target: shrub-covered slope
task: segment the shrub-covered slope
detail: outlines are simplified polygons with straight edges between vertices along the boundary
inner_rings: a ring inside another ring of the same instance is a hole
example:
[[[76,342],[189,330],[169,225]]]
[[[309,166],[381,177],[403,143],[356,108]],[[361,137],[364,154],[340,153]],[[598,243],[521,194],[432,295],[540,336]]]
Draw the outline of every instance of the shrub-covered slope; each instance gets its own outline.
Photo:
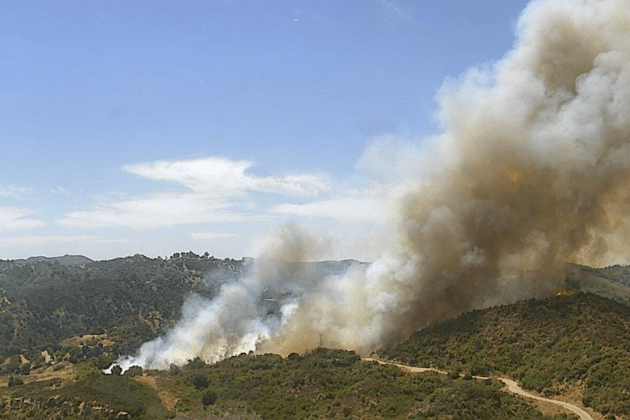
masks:
[[[142,342],[153,338],[181,316],[181,308],[185,298],[192,292],[212,298],[222,283],[236,280],[245,270],[244,261],[220,260],[191,253],[178,254],[168,259],[151,259],[140,255],[112,260],[69,265],[47,260],[0,261],[0,357],[21,354],[30,359],[46,349],[51,355],[63,340],[74,335],[108,332],[115,335],[118,328],[123,330],[116,335],[124,340],[116,340],[114,352],[123,353],[131,351]]]
[[[502,386],[498,381],[448,378],[434,373],[408,374],[393,366],[363,361],[353,352],[338,350],[319,349],[302,356],[293,353],[286,359],[271,354],[256,356],[242,354],[210,366],[197,359],[182,368],[174,368],[169,372],[146,372],[144,377],[134,376],[142,373],[140,368],[133,368],[122,376],[100,374],[91,361],[80,365],[76,380],[62,384],[54,382],[13,386],[0,391],[0,418],[89,418],[96,419],[121,418],[144,419],[174,418],[183,419],[267,419],[271,420],[294,419],[492,419],[549,419],[523,400],[500,390]],[[552,418],[558,420],[576,417],[560,415]],[[158,391],[150,387],[145,383],[153,383]]]
[[[433,366],[454,371],[470,372],[474,375],[502,374],[519,379],[524,387],[548,395],[568,393],[582,394],[584,406],[592,406],[597,412],[614,414],[622,418],[630,418],[630,307],[612,301],[595,295],[583,293],[567,293],[544,299],[524,301],[519,303],[470,312],[455,319],[418,331],[404,343],[389,351],[380,351],[381,356],[418,366]]]

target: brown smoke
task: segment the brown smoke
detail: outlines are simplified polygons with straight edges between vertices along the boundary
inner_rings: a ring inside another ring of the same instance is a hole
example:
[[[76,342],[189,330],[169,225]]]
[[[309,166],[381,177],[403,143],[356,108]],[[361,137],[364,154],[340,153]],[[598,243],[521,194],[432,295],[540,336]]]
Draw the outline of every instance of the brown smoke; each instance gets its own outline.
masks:
[[[418,328],[473,308],[547,294],[561,286],[567,261],[598,265],[612,261],[628,261],[630,251],[627,247],[630,200],[630,2],[613,0],[569,1],[533,1],[520,17],[514,49],[487,71],[472,69],[458,81],[444,85],[440,93],[440,117],[447,131],[438,139],[442,149],[454,151],[453,163],[443,170],[440,177],[420,182],[404,198],[400,228],[402,237],[398,253],[375,263],[387,267],[376,281],[379,287],[368,288],[372,275],[370,268],[360,284],[348,294],[360,302],[345,301],[352,309],[325,309],[329,304],[324,298],[296,316],[301,319],[288,337],[303,334],[316,338],[316,332],[328,333],[331,343],[364,351],[373,350],[375,345],[394,345]],[[364,303],[385,290],[391,296],[386,313],[380,313]],[[362,331],[361,338],[351,339],[345,327],[380,326],[377,339]],[[321,311],[331,318],[330,327],[313,328],[313,320],[325,318]]]
[[[517,39],[513,50],[487,70],[472,69],[456,81],[447,82],[439,92],[440,117],[445,133],[429,142],[438,151],[450,151],[452,156],[434,158],[446,166],[423,170],[434,176],[417,180],[404,197],[401,208],[399,245],[366,268],[354,267],[343,274],[319,280],[304,272],[274,280],[285,265],[269,265],[269,261],[297,261],[311,257],[312,244],[318,242],[295,226],[285,227],[271,248],[272,256],[233,294],[225,292],[198,313],[213,321],[190,319],[177,327],[196,338],[185,341],[194,354],[211,361],[247,348],[286,354],[316,348],[322,333],[325,346],[352,349],[365,353],[400,342],[416,329],[474,308],[548,294],[561,286],[567,261],[595,265],[629,261],[630,163],[630,4],[625,0],[541,0],[530,3],[517,24]],[[267,318],[256,306],[264,289],[272,286],[293,292],[281,304],[281,317]],[[178,346],[167,338],[164,343],[149,343],[139,361],[170,361]],[[216,312],[226,310],[238,328],[231,331]],[[231,295],[248,302],[242,315],[237,302],[228,303]],[[215,344],[227,341],[239,345],[217,351]],[[420,157],[418,167],[432,160]]]

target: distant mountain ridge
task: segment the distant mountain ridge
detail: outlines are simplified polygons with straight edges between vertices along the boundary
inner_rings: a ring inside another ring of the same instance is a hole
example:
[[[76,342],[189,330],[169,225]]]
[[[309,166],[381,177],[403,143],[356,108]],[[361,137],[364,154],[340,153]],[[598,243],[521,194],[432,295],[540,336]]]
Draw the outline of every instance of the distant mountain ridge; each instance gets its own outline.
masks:
[[[604,297],[625,305],[630,306],[630,266],[623,266],[617,265],[601,268],[594,268],[586,266],[574,265],[570,265],[567,274],[567,286],[590,293]]]
[[[95,262],[91,259],[82,255],[69,255],[67,254],[63,256],[54,257],[36,256],[25,259],[21,259],[13,260],[14,263],[19,264],[31,264],[37,262],[41,262],[58,263],[65,266],[73,266]]]

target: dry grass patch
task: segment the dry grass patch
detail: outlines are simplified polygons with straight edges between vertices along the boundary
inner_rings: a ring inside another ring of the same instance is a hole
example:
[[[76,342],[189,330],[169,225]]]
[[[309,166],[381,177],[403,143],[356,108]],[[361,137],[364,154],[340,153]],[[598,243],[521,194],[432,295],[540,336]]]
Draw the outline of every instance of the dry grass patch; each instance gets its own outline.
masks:
[[[60,342],[61,346],[68,347],[81,346],[85,344],[94,340],[96,344],[101,343],[104,347],[111,346],[116,343],[107,337],[107,334],[94,335],[92,334],[87,334],[80,336],[76,336],[70,337]]]
[[[154,376],[144,374],[141,376],[136,376],[132,378],[139,382],[149,386],[154,389],[158,392],[158,396],[168,411],[173,410],[178,400],[179,399],[167,390],[158,386],[157,382],[158,378]]]
[[[20,376],[24,383],[28,383],[53,379],[60,379],[65,382],[74,379],[77,372],[76,368],[71,362],[63,361],[65,362],[60,362],[53,365],[40,368],[31,371],[29,375]]]

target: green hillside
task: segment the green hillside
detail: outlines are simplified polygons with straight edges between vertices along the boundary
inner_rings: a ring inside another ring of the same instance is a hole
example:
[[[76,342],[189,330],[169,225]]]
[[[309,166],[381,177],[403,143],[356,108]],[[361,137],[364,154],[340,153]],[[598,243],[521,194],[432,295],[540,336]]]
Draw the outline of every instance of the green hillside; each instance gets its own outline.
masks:
[[[525,401],[500,390],[502,386],[498,381],[448,378],[434,373],[408,374],[393,366],[381,365],[375,362],[364,362],[353,352],[338,350],[318,349],[303,356],[293,354],[285,359],[273,354],[253,356],[243,354],[212,365],[196,360],[181,368],[174,368],[169,372],[150,371],[141,376],[141,369],[132,369],[122,376],[101,374],[91,361],[81,364],[74,380],[41,382],[0,388],[0,418],[11,420],[24,418],[103,419],[254,419],[437,419],[574,419],[566,414],[547,418]]]
[[[60,350],[60,342],[75,335],[107,333],[117,338],[109,350],[117,355],[132,352],[144,341],[154,338],[179,319],[184,299],[192,292],[209,298],[215,295],[222,283],[235,280],[246,270],[242,260],[219,260],[206,255],[200,256],[190,253],[178,253],[167,259],[151,259],[140,255],[106,261],[92,262],[83,258],[66,256],[59,259],[33,259],[13,261],[0,261],[0,358],[20,354],[31,360],[45,350],[51,355]],[[84,262],[80,264],[63,264],[58,261]]]
[[[433,366],[452,371],[469,372],[474,375],[500,374],[520,380],[524,388],[531,389],[546,395],[579,395],[584,405],[604,414],[608,413],[624,418],[630,418],[630,307],[612,301],[595,295],[583,293],[567,293],[544,299],[524,301],[515,304],[474,311],[417,332],[405,342],[393,349],[380,351],[381,356],[417,366]]]

